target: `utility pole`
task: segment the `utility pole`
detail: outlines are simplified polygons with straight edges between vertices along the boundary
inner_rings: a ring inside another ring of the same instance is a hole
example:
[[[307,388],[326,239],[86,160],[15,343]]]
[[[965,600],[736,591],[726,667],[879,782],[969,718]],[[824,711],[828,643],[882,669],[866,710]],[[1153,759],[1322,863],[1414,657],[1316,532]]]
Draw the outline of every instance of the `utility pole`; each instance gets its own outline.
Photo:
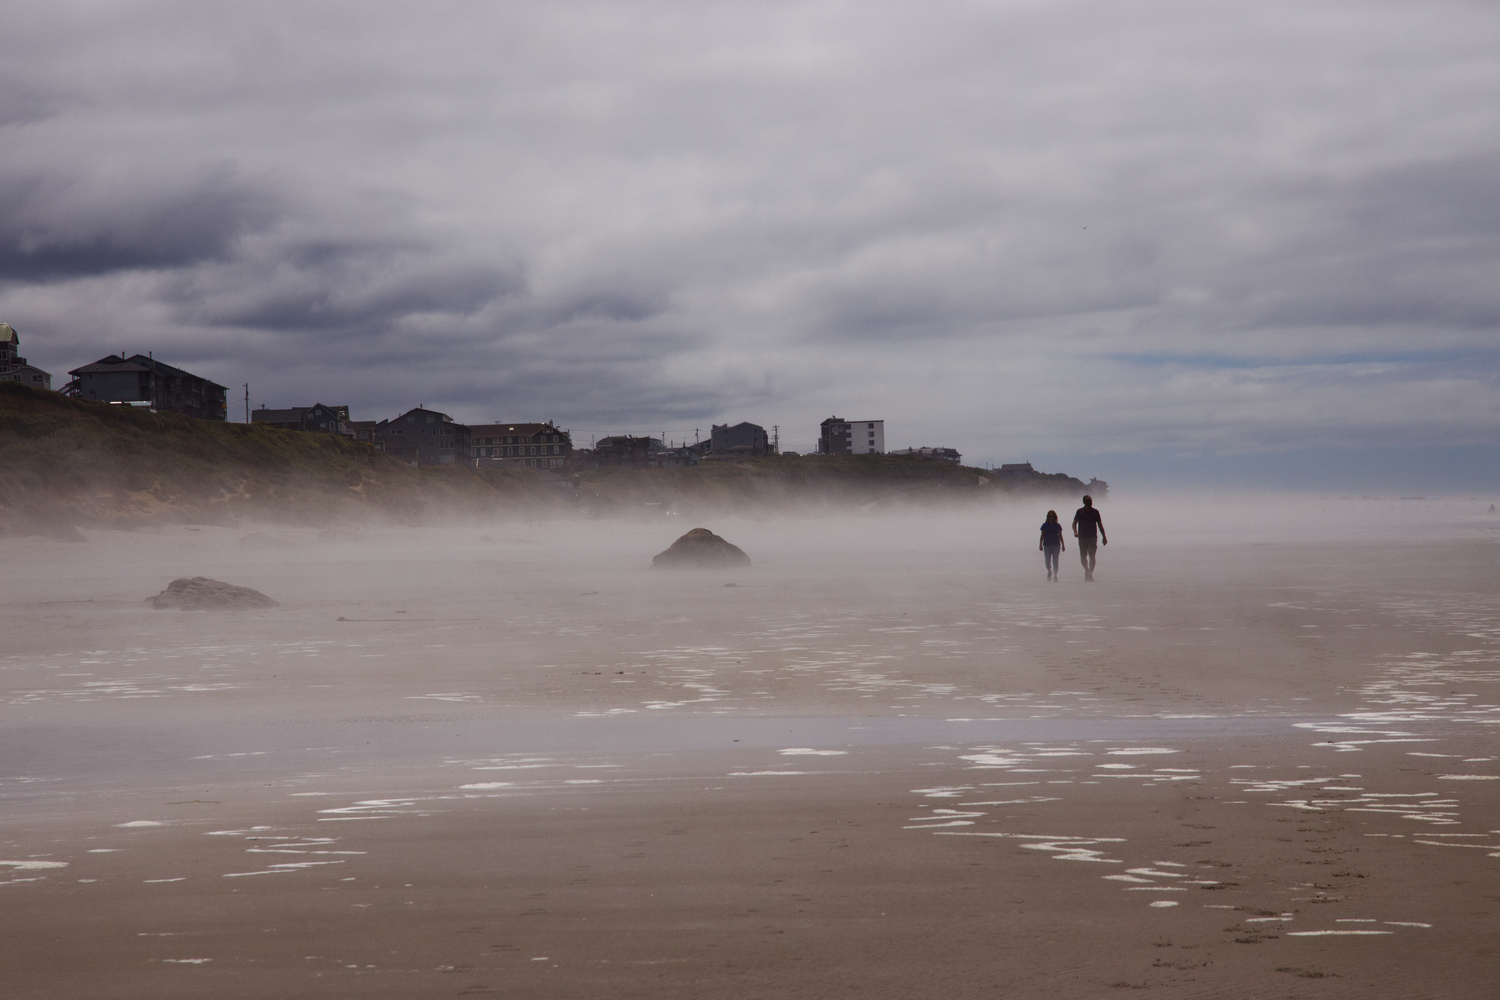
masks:
[[[248,392],[248,382],[244,386],[244,396],[245,422],[247,425],[251,423],[250,414],[250,404]]]
[[[779,425],[773,425],[773,454],[779,454]]]

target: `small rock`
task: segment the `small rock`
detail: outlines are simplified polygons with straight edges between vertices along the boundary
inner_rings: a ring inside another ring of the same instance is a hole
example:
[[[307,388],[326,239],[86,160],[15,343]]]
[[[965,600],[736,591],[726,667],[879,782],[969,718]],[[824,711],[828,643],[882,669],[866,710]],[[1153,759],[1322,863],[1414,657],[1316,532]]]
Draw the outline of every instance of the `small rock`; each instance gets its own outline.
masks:
[[[156,610],[169,609],[191,610],[268,608],[278,606],[278,602],[251,588],[242,587],[203,577],[179,578],[171,582],[165,590],[146,601]]]
[[[751,560],[743,550],[705,528],[694,528],[676,540],[668,549],[654,557],[652,566],[662,568],[717,568],[750,566]]]

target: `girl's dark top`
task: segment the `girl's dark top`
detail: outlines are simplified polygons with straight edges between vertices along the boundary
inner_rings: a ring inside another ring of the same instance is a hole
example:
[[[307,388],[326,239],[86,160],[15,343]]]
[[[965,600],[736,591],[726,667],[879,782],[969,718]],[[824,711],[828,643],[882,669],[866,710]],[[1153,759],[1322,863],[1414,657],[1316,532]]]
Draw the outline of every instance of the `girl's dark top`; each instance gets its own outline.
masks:
[[[1063,529],[1061,523],[1048,521],[1041,526],[1042,540],[1045,547],[1060,547],[1062,543]]]

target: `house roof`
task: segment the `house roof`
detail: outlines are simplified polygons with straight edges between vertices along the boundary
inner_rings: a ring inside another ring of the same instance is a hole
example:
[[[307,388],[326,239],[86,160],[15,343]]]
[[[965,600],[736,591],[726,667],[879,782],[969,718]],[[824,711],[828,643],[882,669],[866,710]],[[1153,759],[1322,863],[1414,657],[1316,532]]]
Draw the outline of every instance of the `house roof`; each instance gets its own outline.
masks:
[[[386,422],[391,423],[396,423],[411,415],[428,415],[440,418],[443,423],[456,423],[451,416],[439,411],[429,410],[424,407],[420,406],[404,412]]]
[[[207,385],[227,392],[227,388],[212,381],[146,356],[138,354],[128,359],[118,355],[107,356],[91,364],[68,372],[73,375],[123,371],[145,371],[196,379]]]
[[[69,374],[76,375],[106,372],[149,372],[153,370],[146,366],[133,363],[117,357],[113,356],[70,371]]]
[[[653,451],[663,449],[663,442],[657,438],[646,436],[615,435],[598,439],[595,449],[616,448],[625,448],[633,450],[643,448]]]
[[[312,408],[306,407],[295,407],[286,409],[270,409],[264,408],[251,411],[252,422],[293,422],[300,421],[302,415]]]
[[[16,330],[8,324],[0,323],[0,342],[14,344],[18,344],[19,340],[18,335]]]

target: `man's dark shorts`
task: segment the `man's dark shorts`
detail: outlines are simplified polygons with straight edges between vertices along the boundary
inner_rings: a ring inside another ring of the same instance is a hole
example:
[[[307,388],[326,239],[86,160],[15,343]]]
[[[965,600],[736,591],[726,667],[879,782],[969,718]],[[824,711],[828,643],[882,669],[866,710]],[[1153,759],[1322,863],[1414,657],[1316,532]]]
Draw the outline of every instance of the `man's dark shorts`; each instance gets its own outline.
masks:
[[[1097,538],[1092,538],[1080,537],[1077,541],[1077,545],[1081,556],[1095,554],[1097,550]]]

